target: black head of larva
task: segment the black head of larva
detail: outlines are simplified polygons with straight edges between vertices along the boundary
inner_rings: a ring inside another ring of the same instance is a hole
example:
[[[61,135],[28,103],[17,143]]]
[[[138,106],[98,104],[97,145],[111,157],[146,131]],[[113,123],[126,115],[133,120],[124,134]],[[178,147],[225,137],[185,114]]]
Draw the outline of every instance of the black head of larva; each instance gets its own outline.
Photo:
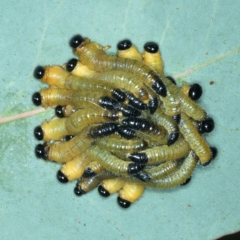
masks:
[[[148,105],[150,113],[151,114],[152,114],[157,110],[159,103],[158,105],[159,101],[158,103],[158,98],[153,98],[149,101]]]
[[[37,140],[43,140],[44,134],[43,135],[43,131],[41,127],[42,126],[37,126],[34,130],[34,135]]]
[[[129,101],[129,104],[138,109],[139,110],[145,110],[147,109],[147,105],[144,103],[132,93],[128,92],[126,95]]]
[[[202,166],[206,166],[210,164],[213,159],[217,156],[218,151],[216,147],[210,147],[210,148],[212,155],[211,159],[207,162],[203,164],[202,165]]]
[[[35,154],[37,158],[41,158],[46,160],[47,158],[48,153],[47,153],[44,145],[40,144],[38,144],[35,148]]]
[[[134,130],[124,126],[120,126],[120,124],[117,129],[117,131],[119,134],[121,136],[126,139],[128,139],[128,140],[133,138],[136,137],[136,132]]]
[[[112,97],[116,99],[116,100],[120,102],[124,102],[126,99],[126,95],[122,90],[118,89],[113,89],[112,92]]]
[[[175,122],[176,121],[177,124],[179,124],[181,119],[181,115],[179,113],[178,115],[172,116],[172,118]]]
[[[153,42],[147,42],[144,46],[145,51],[149,53],[157,53],[159,49],[159,47],[157,43]]]
[[[55,108],[55,114],[57,117],[62,118],[64,117],[64,107],[59,105]]]
[[[73,137],[74,139],[74,135],[66,135],[65,137],[65,141],[70,141]]]
[[[119,50],[125,50],[129,49],[132,45],[132,42],[130,40],[126,39],[121,41],[117,44],[118,51]]]
[[[77,185],[74,189],[74,191],[75,195],[80,196],[86,193],[85,191],[81,189],[82,188]]]
[[[76,66],[78,61],[77,59],[73,58],[69,60],[66,64],[66,69],[68,72],[72,72]]]
[[[33,76],[37,79],[42,79],[45,73],[45,68],[41,66],[37,66],[34,71]]]
[[[67,183],[68,182],[68,178],[63,174],[61,170],[60,169],[57,173],[57,178],[59,181],[59,182],[63,183]]]
[[[178,132],[174,132],[169,135],[167,145],[170,146],[176,142],[179,137],[179,133]]]
[[[74,49],[80,46],[84,40],[81,35],[76,35],[70,39],[69,43],[70,47],[74,48]]]
[[[200,122],[198,122],[198,127],[199,133],[211,133],[209,132],[213,131],[214,127],[215,127],[214,120],[210,117],[209,117],[204,120]]]
[[[134,177],[138,179],[143,182],[148,182],[152,179],[151,178],[145,171],[140,171],[140,172],[134,175]]]
[[[136,117],[141,115],[141,112],[135,108],[129,105],[127,106],[122,106],[118,109],[122,112],[123,116],[127,117],[136,116]]]
[[[195,101],[199,99],[201,97],[202,93],[202,87],[198,84],[195,84],[191,85],[191,86],[188,93],[189,97],[190,98]]]
[[[103,185],[99,185],[98,190],[99,194],[103,197],[107,197],[111,195],[110,194],[106,189],[101,186]]]
[[[191,175],[185,182],[180,185],[183,186],[184,186],[188,184],[191,180]]]
[[[135,163],[131,162],[133,163],[129,163],[128,168],[128,173],[133,176],[136,174],[137,174],[145,168],[146,164],[142,164],[141,162],[141,164]]]
[[[155,79],[154,83],[152,85],[152,89],[158,94],[163,97],[166,97],[167,95],[167,91],[166,87],[160,78],[161,77],[156,76]]]
[[[40,106],[42,102],[41,99],[41,94],[39,92],[35,92],[32,96],[32,102],[35,104],[33,105]]]
[[[148,157],[146,153],[132,153],[134,154],[129,154],[128,158],[138,164],[146,164],[148,161]]]
[[[131,204],[131,202],[130,202],[119,197],[118,196],[117,201],[120,207],[125,208],[129,208]]]

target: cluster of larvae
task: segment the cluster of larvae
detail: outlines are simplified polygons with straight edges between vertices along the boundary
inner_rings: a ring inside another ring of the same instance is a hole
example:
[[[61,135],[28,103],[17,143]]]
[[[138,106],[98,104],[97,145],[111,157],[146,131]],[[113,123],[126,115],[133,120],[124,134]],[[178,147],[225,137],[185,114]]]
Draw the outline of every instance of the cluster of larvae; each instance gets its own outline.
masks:
[[[154,42],[149,42],[144,45],[144,53],[140,53],[130,40],[119,41],[118,46],[117,56],[108,55],[106,51],[111,46],[103,46],[79,35],[75,35],[70,41],[70,45],[78,59],[72,59],[62,66],[38,66],[34,71],[34,77],[50,86],[34,93],[32,97],[33,103],[38,106],[55,107],[55,116],[34,129],[34,135],[39,140],[43,140],[44,144],[38,144],[35,149],[36,157],[59,163],[61,167],[57,174],[58,180],[63,183],[70,181],[78,180],[74,191],[76,195],[80,196],[98,187],[101,196],[106,197],[118,191],[117,203],[124,208],[128,208],[131,204],[141,197],[146,187],[164,189],[186,184],[190,181],[192,173],[198,163],[206,167],[217,154],[217,149],[209,145],[202,135],[211,132],[214,128],[214,122],[196,102],[202,95],[202,87],[198,84],[189,85],[185,83],[178,87],[174,79],[163,74],[163,63],[158,45]]]

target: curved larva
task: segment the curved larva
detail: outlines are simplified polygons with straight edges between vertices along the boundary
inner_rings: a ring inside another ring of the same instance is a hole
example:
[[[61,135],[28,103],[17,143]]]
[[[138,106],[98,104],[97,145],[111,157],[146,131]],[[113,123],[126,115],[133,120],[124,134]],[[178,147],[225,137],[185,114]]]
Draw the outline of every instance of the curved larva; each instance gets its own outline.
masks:
[[[69,141],[65,142],[55,142],[52,144],[48,145],[45,149],[45,154],[47,157],[47,159],[53,161],[61,163],[67,162],[71,160],[75,157],[83,153],[92,143],[92,139],[88,137],[87,133],[89,129],[85,128],[73,138]]]
[[[99,163],[107,170],[119,176],[127,176],[136,174],[140,172],[144,167],[144,165],[137,164],[130,162],[130,163],[118,158],[107,151],[102,149],[97,146],[91,146],[87,151],[88,156],[95,160]]]
[[[180,137],[174,144],[170,146],[164,145],[153,147],[137,153],[131,154],[129,156],[130,159],[136,162],[147,162],[148,164],[152,164],[159,163],[167,161],[171,161],[182,158],[188,154],[190,150],[189,144],[182,138]]]
[[[169,161],[159,164],[161,165],[151,167],[151,168],[145,170],[151,179],[151,181],[154,181],[162,178],[168,176],[174,172],[179,168],[180,164],[179,162],[183,162],[180,160],[177,160],[173,161]]]
[[[167,130],[169,138],[168,139],[168,145],[171,145],[178,139],[179,135],[179,129],[177,123],[172,118],[162,112],[161,108],[158,108],[154,114],[152,116],[151,114],[151,119],[158,125],[160,125],[164,127]]]
[[[76,135],[82,129],[87,126],[97,122],[101,123],[102,122],[107,122],[113,120],[117,120],[119,116],[119,114],[112,113],[108,112],[110,111],[104,110],[99,107],[99,109],[95,108],[94,109],[90,108],[86,109],[81,109],[66,118],[57,119],[53,119],[48,122],[44,122],[41,126],[42,130],[43,130],[44,138],[45,141],[54,140],[58,140],[62,138],[67,135]]]
[[[75,157],[70,161],[63,164],[60,170],[64,175],[65,176],[66,176],[69,181],[72,181],[77,179],[81,177],[84,172],[84,171],[86,167],[92,160],[89,158],[83,153]]]
[[[132,73],[141,78],[144,83],[153,89],[157,93],[164,97],[166,96],[167,91],[165,86],[162,82],[160,77],[152,70],[147,66],[141,62],[136,60],[131,59],[127,59],[114,56],[110,56],[105,53],[105,48],[99,44],[92,42],[91,43],[89,39],[85,39],[83,43],[78,47],[74,51],[75,54],[79,56],[80,61],[91,69],[100,72],[102,72],[118,70]]]
[[[179,169],[169,176],[160,179],[155,181],[151,181],[147,183],[146,182],[146,186],[154,188],[160,188],[162,189],[167,188],[171,188],[177,186],[184,183],[189,178],[190,178],[197,164],[198,160],[198,159],[194,152],[192,151],[190,151],[189,155],[185,158],[182,164]]]
[[[179,125],[180,131],[184,138],[191,148],[196,154],[198,156],[201,163],[202,164],[204,164],[211,160],[212,155],[209,144],[205,141],[205,140],[199,133],[197,129],[191,119],[184,113],[182,113],[181,116],[180,124]]]

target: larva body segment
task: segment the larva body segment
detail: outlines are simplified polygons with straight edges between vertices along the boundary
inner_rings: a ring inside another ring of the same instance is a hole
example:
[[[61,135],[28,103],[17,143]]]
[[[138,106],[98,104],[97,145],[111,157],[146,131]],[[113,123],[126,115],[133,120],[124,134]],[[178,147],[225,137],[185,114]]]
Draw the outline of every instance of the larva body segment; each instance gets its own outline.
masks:
[[[174,144],[170,146],[164,145],[158,146],[151,148],[149,148],[145,150],[138,153],[130,154],[129,157],[132,160],[136,162],[147,162],[148,164],[152,164],[159,163],[167,161],[171,161],[182,158],[188,154],[190,150],[189,144],[182,138],[179,138]]]
[[[85,65],[89,67],[89,68],[98,72],[102,72],[118,70],[132,73],[140,77],[143,82],[154,90],[158,94],[165,98],[167,91],[165,86],[162,82],[161,79],[157,74],[157,73],[152,70],[141,62],[133,59],[128,59],[122,58],[115,56],[110,56],[105,53],[105,48],[99,44],[95,42],[90,42],[90,39],[85,39],[75,50],[74,48],[74,53],[79,56],[80,61]]]
[[[145,169],[145,170],[151,179],[151,181],[154,181],[162,178],[167,176],[171,174],[179,168],[179,162],[181,162],[181,160],[177,160],[173,161],[168,161],[161,164],[157,166],[154,166],[148,169]]]
[[[170,188],[178,186],[186,182],[186,180],[190,177],[196,166],[198,161],[198,159],[194,152],[192,151],[190,151],[189,155],[185,158],[182,164],[178,170],[177,170],[172,174],[171,175],[164,178],[159,179],[155,181],[151,181],[145,184],[149,187],[164,189],[165,188]]]
[[[87,150],[87,154],[93,159],[97,161],[99,163],[107,170],[114,173],[119,176],[127,176],[136,174],[141,171],[144,167],[144,165],[139,165],[134,163],[130,163],[122,160],[113,155],[109,152],[100,148],[97,146],[92,146]]]
[[[103,96],[111,96],[108,91],[104,92],[100,92],[90,91],[91,92],[83,91],[77,91],[65,89],[51,88],[45,88],[40,91],[40,92],[42,100],[42,106],[47,107],[51,106],[52,107],[59,105],[63,106],[70,105],[80,108],[88,108],[92,106],[94,107],[94,105],[98,106],[102,105],[100,101]]]
[[[110,172],[106,171],[104,171],[100,173],[99,174],[94,176],[90,178],[84,178],[78,182],[76,186],[75,193],[78,191],[82,194],[76,194],[79,195],[84,194],[91,191],[92,190],[97,187],[100,183],[102,181],[105,179],[110,179],[115,177],[115,175]]]
[[[204,109],[200,107],[197,103],[193,101],[181,91],[179,91],[179,93],[181,104],[181,111],[187,114],[187,115],[195,120],[200,121],[204,120],[206,117],[206,113]]]
[[[94,160],[90,162],[87,166],[84,172],[84,177],[87,178],[94,176],[104,171],[105,170],[103,166],[95,160]]]
[[[50,122],[46,121],[41,125],[41,127],[43,134],[43,139],[45,142],[49,142],[51,140],[59,140],[63,138],[64,136],[68,135],[68,132],[66,128],[65,129],[66,119],[64,118],[60,119],[56,119],[56,118],[51,120],[49,121]]]
[[[91,145],[92,141],[92,139],[87,136],[88,129],[84,127],[84,129],[68,142],[54,142],[54,143],[47,146],[46,151],[47,159],[53,161],[60,163],[62,163],[67,162],[71,160],[75,157],[81,154]]]
[[[177,124],[172,118],[162,112],[161,108],[158,108],[155,113],[151,116],[151,118],[157,125],[161,125],[162,126],[167,130],[168,134],[168,145],[171,145],[176,142],[179,136],[179,129]]]
[[[93,78],[94,76],[98,74],[98,73],[90,69],[86,66],[81,63],[81,62],[74,58],[68,61],[65,66],[66,70],[72,74],[77,75],[75,76],[85,77],[89,78],[89,77]]]
[[[131,139],[133,140],[122,139],[111,137],[107,137],[109,138],[103,138],[98,140],[96,143],[99,147],[103,149],[111,152],[115,154],[118,153],[124,154],[125,153],[133,153],[144,149],[147,148],[148,144],[147,142],[141,139]]]
[[[81,177],[83,174],[86,167],[92,160],[89,158],[83,153],[75,157],[70,161],[63,164],[60,170],[69,181],[72,181],[77,179]]]
[[[188,116],[184,113],[182,113],[181,116],[180,124],[179,125],[180,131],[186,141],[194,152],[195,152],[199,159],[202,165],[203,164],[204,164],[211,160],[212,156],[212,154],[210,148],[210,147],[203,137],[199,134],[197,129]]]
[[[97,112],[96,110],[92,111],[92,109],[81,109],[66,119],[66,128],[69,133],[70,134],[74,134],[76,133],[81,129],[85,127],[94,123],[101,123],[119,119],[119,114],[115,113],[110,113],[110,112],[106,110],[100,109]]]
[[[145,187],[145,185],[140,183],[129,181],[126,179],[122,189],[119,192],[119,197],[124,200],[129,202],[132,203],[139,199],[143,194]]]
[[[107,179],[102,181],[101,185],[105,190],[109,192],[109,194],[112,194],[120,190],[123,186],[125,182],[125,179],[123,178],[118,177],[118,178],[111,179]]]
[[[94,111],[90,108],[86,109],[81,109],[71,115],[67,118],[57,119],[53,119],[48,122],[44,122],[41,126],[42,129],[44,134],[44,141],[48,141],[52,139],[54,140],[58,140],[62,138],[67,135],[75,135],[80,132],[78,131],[89,125],[97,122],[101,123],[102,122],[107,122],[110,120],[116,120],[119,116],[118,114],[112,113],[106,110],[104,110],[99,107],[99,109],[95,108]]]

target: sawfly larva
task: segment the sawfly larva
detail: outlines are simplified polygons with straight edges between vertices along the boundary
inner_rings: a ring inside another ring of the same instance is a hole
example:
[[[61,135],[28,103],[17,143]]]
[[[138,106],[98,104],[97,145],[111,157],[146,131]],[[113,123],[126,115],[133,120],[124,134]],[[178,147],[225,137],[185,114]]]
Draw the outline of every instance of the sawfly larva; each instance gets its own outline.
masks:
[[[190,151],[190,152],[186,158],[184,160],[182,164],[179,168],[179,169],[174,172],[170,175],[160,179],[146,183],[145,183],[148,187],[159,188],[163,189],[166,188],[170,188],[178,186],[186,182],[186,180],[190,178],[192,173],[197,165],[198,159],[194,152],[192,151]]]
[[[38,158],[42,158],[46,160],[49,160],[61,163],[63,163],[67,162],[71,160],[85,151],[90,146],[92,142],[92,138],[90,138],[86,135],[89,129],[87,128],[89,127],[85,128],[73,138],[69,141],[65,142],[61,142],[57,141],[51,144],[38,144],[35,149],[35,153]]]
[[[155,92],[163,97],[167,96],[167,91],[166,87],[157,73],[152,70],[147,66],[141,62],[136,60],[132,59],[121,58],[116,56],[108,56],[105,52],[110,46],[104,47],[99,44],[92,42],[87,38],[83,39],[80,35],[75,35],[70,41],[70,46],[74,49],[74,53],[79,56],[80,61],[89,68],[98,72],[103,72],[115,70],[118,70],[132,73],[139,77],[145,84],[152,88]]]
[[[182,158],[188,154],[190,150],[189,144],[182,138],[180,137],[174,144],[170,146],[164,145],[153,147],[137,153],[131,154],[129,154],[129,159],[137,163],[143,163],[152,164],[159,163],[167,161],[171,161]]]
[[[57,179],[62,183],[66,183],[66,182],[75,180],[79,178],[83,175],[85,167],[89,164],[92,160],[85,155],[83,154],[78,155],[71,160],[63,164],[61,168],[57,173]]]
[[[146,166],[143,164],[138,164],[131,162],[127,162],[118,158],[107,151],[102,149],[95,145],[96,146],[91,146],[87,151],[87,153],[91,158],[95,160],[99,163],[107,170],[114,173],[119,176],[133,176],[141,171]]]
[[[212,155],[209,144],[203,138],[199,133],[197,129],[188,116],[184,113],[182,113],[181,116],[180,124],[179,125],[180,131],[182,135],[193,151],[195,152],[199,159],[202,165],[203,164],[204,164],[211,160],[212,156]]]

